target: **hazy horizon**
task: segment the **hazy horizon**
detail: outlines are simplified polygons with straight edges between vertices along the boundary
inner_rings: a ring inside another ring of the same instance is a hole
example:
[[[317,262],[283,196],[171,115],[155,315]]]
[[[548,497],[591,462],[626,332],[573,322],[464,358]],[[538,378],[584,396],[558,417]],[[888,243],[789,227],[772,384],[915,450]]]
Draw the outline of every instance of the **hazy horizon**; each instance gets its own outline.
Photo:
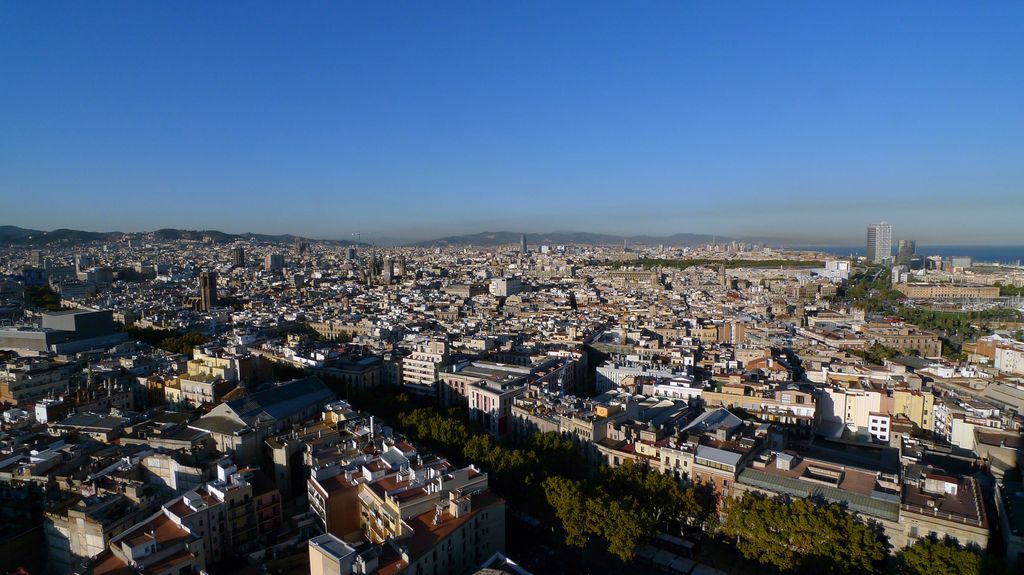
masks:
[[[626,237],[667,237],[679,234],[709,235],[713,238],[717,236],[721,242],[732,241],[763,241],[781,247],[818,247],[827,248],[864,247],[865,240],[852,239],[829,241],[802,240],[794,237],[773,236],[734,236],[723,234],[683,231],[664,234],[644,233],[620,233],[598,230],[576,229],[530,231],[523,229],[495,229],[493,230],[471,230],[427,237],[405,237],[389,234],[381,234],[373,235],[360,233],[359,237],[361,242],[374,242],[381,240],[391,243],[399,241],[415,243],[452,237],[505,233],[535,235],[570,234],[602,234]],[[301,233],[301,231],[287,230],[280,232],[268,232],[258,229],[235,229],[219,227],[201,228],[183,226],[165,225],[153,228],[123,229],[103,229],[84,227],[62,228],[36,228],[0,222],[0,226],[9,225],[46,232],[52,232],[58,229],[72,229],[80,231],[106,233],[148,233],[163,229],[174,229],[192,231],[216,231],[231,234],[288,235],[298,236],[315,241],[356,241],[355,232],[333,236],[319,236]],[[963,246],[992,247],[1024,247],[1023,243],[921,242],[916,240],[919,247],[940,247]],[[898,239],[916,239],[912,238],[896,237],[894,232],[893,250]]]
[[[893,238],[936,244],[1010,245],[1024,243],[1019,220],[1024,211],[1024,76],[1014,72],[1024,48],[1024,5],[854,4],[543,3],[427,5],[408,3],[241,7],[197,2],[69,4],[19,2],[0,5],[0,61],[6,84],[0,95],[0,197],[4,198],[3,223],[38,229],[151,230],[168,227],[350,239],[351,233],[416,241],[488,230],[539,233],[567,230],[624,235],[713,234],[732,237],[774,237],[811,244],[860,244],[868,224],[884,220],[893,224]]]

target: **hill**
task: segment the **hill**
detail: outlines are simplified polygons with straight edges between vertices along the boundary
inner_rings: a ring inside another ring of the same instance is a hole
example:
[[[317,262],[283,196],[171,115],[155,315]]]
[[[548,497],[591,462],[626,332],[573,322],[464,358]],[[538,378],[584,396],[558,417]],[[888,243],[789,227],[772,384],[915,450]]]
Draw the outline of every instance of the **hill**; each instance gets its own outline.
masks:
[[[125,236],[145,238],[150,237],[163,241],[185,240],[190,241],[199,241],[206,237],[212,238],[214,242],[225,243],[255,239],[260,242],[286,244],[293,243],[297,236],[291,234],[275,235],[258,234],[254,233],[232,234],[214,230],[187,230],[171,228],[160,229],[152,232],[134,232],[126,234],[122,232],[96,232],[66,229],[49,231],[22,228],[17,226],[3,225],[0,228],[0,243],[36,246],[47,245],[56,243],[81,244],[99,241],[105,242],[118,241]],[[366,245],[368,244],[342,240],[310,240],[335,245]]]

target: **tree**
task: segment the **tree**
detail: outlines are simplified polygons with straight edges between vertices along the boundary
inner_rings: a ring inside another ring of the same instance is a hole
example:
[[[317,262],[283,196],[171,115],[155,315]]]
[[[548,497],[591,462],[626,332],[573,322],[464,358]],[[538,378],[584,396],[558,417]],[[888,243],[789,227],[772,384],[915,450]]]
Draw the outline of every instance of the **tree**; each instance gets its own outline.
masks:
[[[961,546],[954,540],[939,540],[933,537],[928,537],[917,541],[912,545],[900,551],[896,557],[897,572],[901,575],[979,575],[984,572],[983,556],[975,551]]]
[[[556,476],[552,476],[546,479],[543,484],[547,500],[561,523],[566,536],[565,543],[569,545],[581,548],[585,546],[589,538],[588,506],[580,482],[575,481]]]
[[[714,487],[710,484],[693,484],[684,490],[681,505],[681,513],[684,523],[691,526],[706,527],[709,520],[713,518],[717,509],[718,499]]]
[[[621,498],[628,498],[639,499],[644,496],[645,478],[643,469],[635,462],[627,459],[621,465],[614,467],[606,467],[602,469],[600,494]]]
[[[491,435],[478,434],[470,438],[466,443],[463,449],[463,454],[469,461],[478,462],[486,465],[490,465],[496,444]]]
[[[878,564],[886,555],[886,542],[875,527],[861,522],[838,505],[817,502],[807,499],[788,500],[764,498],[747,493],[740,498],[727,500],[723,510],[725,518],[721,527],[722,533],[735,539],[737,547],[745,557],[784,571],[807,572],[826,572],[844,574],[873,572]]]
[[[863,352],[863,357],[871,363],[882,365],[885,360],[898,356],[900,352],[894,348],[890,348],[876,342]]]
[[[62,308],[60,295],[55,292],[49,285],[43,285],[39,286],[26,286],[24,291],[25,297],[31,305],[45,309],[49,311],[56,311]]]
[[[650,515],[654,523],[659,526],[670,524],[674,527],[680,524],[687,513],[694,513],[694,509],[687,509],[687,504],[692,502],[687,497],[678,480],[669,475],[657,472],[650,472],[644,477],[643,490],[646,501],[645,509]]]
[[[599,480],[588,489],[580,482],[558,476],[549,477],[542,484],[547,501],[562,524],[568,545],[584,546],[589,535],[599,536],[607,542],[609,552],[625,562],[633,559],[637,550],[657,534],[658,530],[677,531],[684,522],[702,523],[714,508],[714,498],[699,488],[682,489],[675,478],[656,472],[647,471],[631,460],[620,466],[602,469]]]
[[[631,497],[614,498],[609,495],[595,499],[588,499],[587,504],[587,513],[591,528],[595,534],[602,536],[608,543],[608,551],[625,562],[631,561],[639,547],[647,543],[655,532],[655,525],[648,510],[643,509],[639,501]]]
[[[737,548],[745,557],[784,571],[796,568],[801,550],[799,545],[802,534],[795,532],[787,532],[782,520],[782,506],[771,500],[746,494],[740,498],[727,499],[723,508],[724,520],[721,527],[721,532],[734,540]]]
[[[549,474],[580,479],[587,473],[588,465],[579,446],[570,439],[555,432],[536,433],[531,439],[529,446],[535,452],[540,464]]]

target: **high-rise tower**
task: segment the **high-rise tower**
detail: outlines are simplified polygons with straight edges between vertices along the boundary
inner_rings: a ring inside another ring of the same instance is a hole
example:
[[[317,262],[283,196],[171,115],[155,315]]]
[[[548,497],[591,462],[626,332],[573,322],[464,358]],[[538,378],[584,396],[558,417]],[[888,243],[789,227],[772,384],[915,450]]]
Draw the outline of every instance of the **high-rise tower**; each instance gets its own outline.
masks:
[[[240,247],[232,248],[232,266],[238,268],[245,268],[245,253],[244,248]]]
[[[284,268],[284,255],[279,253],[273,253],[265,255],[265,262],[264,266],[267,271],[275,271]]]
[[[916,253],[916,240],[899,240],[896,263],[900,265],[909,265],[913,260]]]
[[[869,224],[867,232],[867,258],[870,263],[883,263],[892,257],[891,248],[892,228],[887,222],[882,222],[877,224]]]

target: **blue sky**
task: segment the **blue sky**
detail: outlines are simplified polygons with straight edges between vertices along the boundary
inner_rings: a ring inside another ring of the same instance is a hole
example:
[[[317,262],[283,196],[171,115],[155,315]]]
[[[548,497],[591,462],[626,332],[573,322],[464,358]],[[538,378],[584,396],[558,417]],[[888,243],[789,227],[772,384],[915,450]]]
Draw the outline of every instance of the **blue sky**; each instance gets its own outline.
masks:
[[[894,237],[937,243],[1024,244],[1024,2],[877,2],[306,2],[59,2],[25,1],[0,2],[0,224],[127,231],[175,227],[304,234],[311,237],[386,236],[416,239],[488,230],[647,233],[697,232],[736,236],[770,235],[818,243],[862,241],[866,223],[886,219],[894,224]]]

